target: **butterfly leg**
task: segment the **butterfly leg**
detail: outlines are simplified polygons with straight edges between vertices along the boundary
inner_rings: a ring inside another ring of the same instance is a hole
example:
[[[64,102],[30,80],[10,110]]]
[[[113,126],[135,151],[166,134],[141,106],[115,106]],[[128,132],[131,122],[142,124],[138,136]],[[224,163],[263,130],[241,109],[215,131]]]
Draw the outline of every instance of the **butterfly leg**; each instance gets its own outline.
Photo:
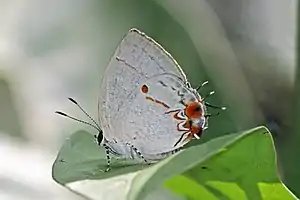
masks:
[[[172,155],[182,150],[183,148],[184,147],[180,147],[176,149],[168,152],[161,153],[161,155],[166,156]]]
[[[145,158],[142,154],[134,145],[127,143],[127,145],[129,145],[138,156],[143,159],[146,164],[148,164],[147,160]]]
[[[107,169],[104,171],[107,172],[110,170],[110,163],[111,159],[109,153],[110,155],[110,148],[104,143],[103,145],[106,151],[107,163]]]
[[[182,140],[185,135],[191,131],[187,131],[183,133],[182,133],[181,137],[179,139],[174,145],[173,147],[177,146]]]

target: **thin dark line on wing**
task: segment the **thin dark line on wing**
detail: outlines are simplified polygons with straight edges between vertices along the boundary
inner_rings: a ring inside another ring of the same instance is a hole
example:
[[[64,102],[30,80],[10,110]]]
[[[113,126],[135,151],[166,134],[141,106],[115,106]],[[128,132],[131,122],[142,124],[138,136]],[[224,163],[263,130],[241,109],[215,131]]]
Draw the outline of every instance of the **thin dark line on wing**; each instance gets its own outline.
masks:
[[[129,67],[138,73],[137,69],[132,65],[127,62],[125,61],[127,60],[122,59],[117,56],[115,57],[117,61],[122,62],[127,66]]]
[[[156,58],[155,60],[155,56],[154,56],[148,52],[145,48],[144,46],[142,49],[142,53],[143,51],[151,60],[155,62],[158,67],[163,71],[161,72],[165,72],[165,70],[158,62]]]
[[[165,72],[165,69],[161,66],[157,60],[157,59],[154,58],[153,61],[157,64],[155,65],[159,66],[160,69],[164,72]],[[150,55],[148,56],[150,57]],[[150,59],[151,59],[152,58],[150,58]]]
[[[140,75],[137,77],[144,77],[144,75],[139,72],[135,67],[127,62],[126,61],[126,60],[121,58],[117,56],[116,57],[115,56],[116,60],[123,63],[131,69],[135,71],[135,72]],[[129,99],[131,95],[132,97],[134,90],[131,90],[125,98],[125,99]],[[118,109],[117,107],[118,111],[123,105],[125,101],[123,102],[119,105],[118,104]],[[139,80],[135,83],[136,85],[137,88],[140,83],[141,79],[137,79]]]
[[[151,44],[155,46],[154,47],[160,51],[164,52],[165,56],[168,57],[168,58],[176,67],[179,72],[180,70],[180,72],[183,77],[185,81],[186,79],[186,77],[183,71],[180,67],[178,63],[168,51],[161,45],[152,38],[148,36],[144,33],[140,31],[136,30],[132,30],[141,36],[143,38],[141,39],[146,39],[151,43],[153,43]],[[160,68],[161,66],[157,63]]]
[[[140,59],[140,57],[144,58],[144,54],[148,55],[148,52],[146,50],[148,47],[149,43],[147,41],[143,47],[139,47],[139,48],[141,51],[140,56],[139,54],[138,59]],[[139,67],[142,67],[140,66],[144,65],[144,60],[143,58],[142,62],[141,62]]]
[[[157,81],[164,87],[168,87],[167,86],[164,82],[160,80],[161,81]]]

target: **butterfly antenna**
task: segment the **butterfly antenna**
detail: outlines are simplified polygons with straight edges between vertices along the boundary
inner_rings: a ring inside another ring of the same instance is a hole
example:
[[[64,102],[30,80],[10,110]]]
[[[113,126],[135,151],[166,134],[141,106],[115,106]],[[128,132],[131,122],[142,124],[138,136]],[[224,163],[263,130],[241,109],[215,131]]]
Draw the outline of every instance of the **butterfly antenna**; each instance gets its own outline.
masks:
[[[204,82],[196,88],[197,91],[201,89],[201,88],[207,84],[208,84],[208,81],[206,81]]]
[[[213,105],[207,102],[205,102],[205,106],[216,109],[224,110],[228,109],[226,107],[218,106]]]
[[[211,91],[211,92],[202,98],[202,102],[203,101],[212,95],[215,94],[215,91]]]
[[[92,127],[98,131],[101,132],[101,129],[97,126],[94,125],[90,123],[76,118],[66,114],[67,113],[60,112],[62,111],[56,111],[55,113],[68,118],[84,124],[88,125]]]
[[[96,129],[100,131],[101,129],[97,122],[81,107],[79,103],[72,98],[69,97],[68,100],[69,98],[69,102],[70,101],[76,105],[87,117],[93,122],[98,129]]]
[[[220,114],[218,111],[217,113],[213,114],[207,114],[203,116],[206,118],[210,118],[208,117],[216,116]]]

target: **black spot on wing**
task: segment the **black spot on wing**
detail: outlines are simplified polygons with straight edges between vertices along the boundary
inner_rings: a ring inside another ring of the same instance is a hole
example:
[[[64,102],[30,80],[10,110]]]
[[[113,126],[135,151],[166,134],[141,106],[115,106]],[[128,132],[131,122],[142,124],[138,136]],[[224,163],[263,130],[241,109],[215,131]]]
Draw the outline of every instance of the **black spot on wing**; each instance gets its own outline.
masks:
[[[164,87],[168,87],[167,86],[164,82],[160,80],[161,81],[157,81]]]
[[[179,89],[177,92],[177,95],[183,98],[184,96],[184,94],[180,93]]]

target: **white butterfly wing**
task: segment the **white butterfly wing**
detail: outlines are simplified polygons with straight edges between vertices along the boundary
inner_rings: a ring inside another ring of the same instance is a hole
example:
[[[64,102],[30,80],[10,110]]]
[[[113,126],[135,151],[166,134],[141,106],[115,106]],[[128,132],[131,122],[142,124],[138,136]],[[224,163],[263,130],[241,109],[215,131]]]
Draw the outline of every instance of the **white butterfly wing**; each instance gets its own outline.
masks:
[[[154,108],[154,105],[146,101],[140,90],[142,84],[150,82],[156,76],[163,74],[170,74],[178,79],[182,85],[186,82],[186,78],[183,72],[174,59],[159,45],[153,40],[137,30],[133,29],[128,32],[119,45],[114,55],[111,59],[104,75],[102,84],[100,88],[99,99],[99,113],[100,125],[103,130],[105,138],[112,141],[123,141],[128,142],[132,140],[136,140],[138,144],[138,148],[142,148],[143,141],[159,141],[159,137],[153,140],[149,140],[156,135],[152,127],[166,123],[165,136],[162,136],[162,143],[169,143],[164,139],[169,139],[176,140],[180,135],[174,137],[170,134],[175,128],[169,124],[177,124],[171,119],[162,117],[163,108]],[[161,84],[157,90],[159,93],[164,94],[164,98],[172,98],[165,101],[171,104],[175,104],[177,100],[172,100],[174,94],[170,86],[168,92],[164,93],[165,90]],[[157,151],[173,149],[169,145],[161,146]],[[150,150],[145,148],[145,152],[155,152],[155,147],[151,146]],[[158,134],[163,135],[163,130],[165,127],[161,125]],[[140,138],[142,134],[149,134],[149,136]],[[149,103],[151,109],[146,109]],[[154,119],[146,119],[150,116]],[[136,120],[136,124],[131,122]],[[152,133],[148,133],[149,129]]]
[[[180,101],[186,98],[192,100],[196,100],[196,96],[194,94],[185,84],[180,78],[171,74],[162,74],[150,78],[141,82],[138,89],[134,90],[127,100],[120,109],[119,114],[115,119],[115,126],[122,130],[122,138],[135,146],[145,157],[148,155],[154,155],[172,151],[183,145],[188,140],[184,140],[188,135],[187,130],[181,130],[179,123],[185,123],[187,120],[180,120],[173,116],[180,110],[182,110],[186,107]],[[178,145],[174,146],[179,140],[181,141]],[[183,138],[181,136],[186,133]]]

